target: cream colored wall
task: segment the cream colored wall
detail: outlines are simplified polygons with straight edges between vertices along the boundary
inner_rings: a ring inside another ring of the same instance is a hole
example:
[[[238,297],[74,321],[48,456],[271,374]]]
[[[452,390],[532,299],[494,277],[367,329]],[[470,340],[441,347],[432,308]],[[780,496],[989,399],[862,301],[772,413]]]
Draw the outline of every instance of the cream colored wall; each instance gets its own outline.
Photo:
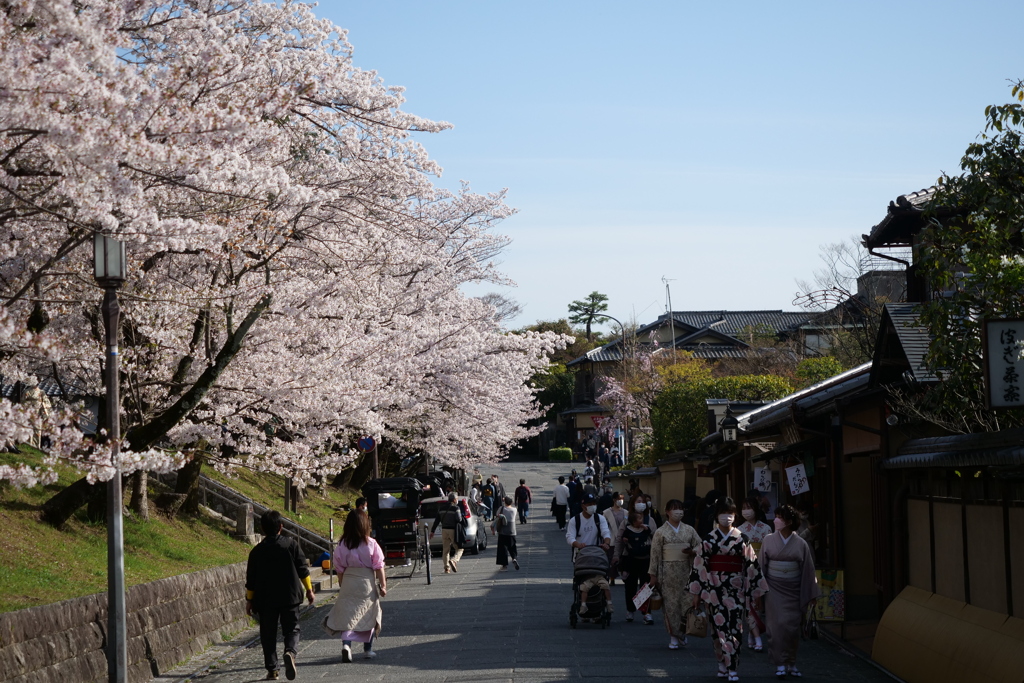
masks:
[[[642,476],[637,478],[637,480],[641,490],[646,494],[647,493],[651,494],[658,501],[658,495],[657,476]]]
[[[702,498],[710,491],[714,488],[714,477],[696,477],[696,485],[695,487],[697,496]]]
[[[1014,507],[1009,510],[1010,532],[1011,541],[1010,548],[1011,552],[1012,588],[1014,614],[1019,616],[1024,615],[1024,542],[1020,542],[1024,537],[1024,508]]]
[[[931,557],[928,502],[920,500],[908,500],[908,527],[909,581],[910,585],[925,591],[931,591]]]
[[[663,511],[667,501],[673,498],[683,500],[685,495],[686,475],[686,471],[683,467],[670,466],[666,467],[659,467],[661,474],[659,487],[660,487],[659,495],[656,499],[659,509]]]
[[[981,608],[1005,614],[1007,609],[1002,507],[990,505],[967,505],[968,553],[971,604]]]
[[[961,510],[960,504],[935,502],[933,505],[935,534],[936,580],[936,594],[960,601],[965,600],[964,589],[962,531]]]

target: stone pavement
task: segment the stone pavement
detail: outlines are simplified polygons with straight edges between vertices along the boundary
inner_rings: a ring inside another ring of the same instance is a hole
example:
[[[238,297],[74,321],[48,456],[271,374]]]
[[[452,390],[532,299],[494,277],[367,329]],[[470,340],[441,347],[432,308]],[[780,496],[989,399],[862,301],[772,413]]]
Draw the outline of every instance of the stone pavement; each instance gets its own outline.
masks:
[[[691,639],[688,647],[672,652],[658,612],[654,626],[624,622],[625,606],[621,581],[613,587],[615,613],[610,629],[582,623],[574,630],[569,628],[568,613],[572,600],[569,549],[548,511],[556,477],[576,465],[539,463],[508,463],[482,471],[486,475],[496,471],[510,494],[522,476],[533,491],[535,504],[531,522],[518,528],[521,571],[498,572],[493,541],[481,556],[464,555],[457,574],[436,573],[429,587],[421,571],[408,580],[398,579],[399,569],[389,573],[389,591],[383,602],[384,614],[382,636],[374,646],[379,656],[374,660],[361,659],[361,644],[355,643],[355,662],[342,665],[340,642],[327,637],[318,626],[331,604],[328,596],[303,618],[298,680],[339,682],[400,681],[407,683],[454,681],[534,682],[579,679],[608,683],[652,678],[716,680],[717,667],[709,639]],[[823,640],[803,642],[798,662],[806,681],[891,681],[884,672]],[[260,680],[266,675],[258,642],[196,679],[209,683],[236,683]],[[776,680],[766,654],[743,650],[739,670],[742,681]],[[432,568],[441,569],[436,558]]]

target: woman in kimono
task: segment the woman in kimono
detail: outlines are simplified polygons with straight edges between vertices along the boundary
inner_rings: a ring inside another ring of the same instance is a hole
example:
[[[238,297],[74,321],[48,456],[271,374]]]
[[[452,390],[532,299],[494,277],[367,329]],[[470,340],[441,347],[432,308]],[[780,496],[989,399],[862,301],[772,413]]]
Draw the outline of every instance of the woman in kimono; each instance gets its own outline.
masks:
[[[743,611],[748,601],[753,602],[768,590],[753,549],[746,537],[734,526],[736,506],[731,498],[721,498],[716,507],[716,525],[700,546],[693,562],[689,591],[698,596],[694,605],[707,604],[708,623],[713,632],[713,644],[719,664],[718,677],[728,677],[729,681],[739,681],[737,667],[743,629]]]
[[[381,628],[382,614],[380,598],[386,595],[386,575],[384,569],[384,554],[378,543],[370,537],[371,527],[368,514],[358,509],[349,513],[346,519],[342,536],[334,551],[333,566],[337,573],[341,575],[341,583],[337,599],[332,609],[323,622],[324,629],[328,634],[342,639],[342,662],[352,663],[352,641],[363,642],[364,658],[371,659],[377,656],[371,647]]]
[[[692,598],[687,589],[695,550],[701,544],[696,530],[682,522],[683,506],[681,501],[673,499],[666,505],[666,522],[655,531],[651,544],[650,561],[648,570],[651,586],[658,588],[663,599],[663,611],[666,630],[670,636],[668,648],[676,649],[687,644],[686,634],[686,616],[692,605]]]
[[[759,499],[755,496],[750,496],[743,501],[741,508],[742,523],[737,527],[740,531],[749,541],[755,552],[759,556],[763,540],[767,536],[773,532],[773,528],[767,524],[766,516],[760,505]],[[754,603],[747,603],[748,647],[757,652],[763,652],[763,646],[761,635],[765,630],[763,615]]]
[[[769,637],[769,657],[777,665],[776,676],[780,679],[790,675],[798,678],[801,674],[794,664],[801,637],[802,618],[819,594],[815,573],[813,554],[807,542],[796,533],[800,525],[800,514],[790,505],[783,505],[775,511],[774,525],[777,531],[764,539],[761,554],[762,566],[771,591],[766,600],[766,618]]]

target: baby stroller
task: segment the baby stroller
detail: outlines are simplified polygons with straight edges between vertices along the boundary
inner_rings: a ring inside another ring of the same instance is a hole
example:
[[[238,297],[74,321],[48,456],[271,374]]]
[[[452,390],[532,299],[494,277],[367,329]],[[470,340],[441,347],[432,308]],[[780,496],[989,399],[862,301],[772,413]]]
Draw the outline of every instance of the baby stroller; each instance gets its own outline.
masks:
[[[611,612],[607,610],[608,605],[602,588],[594,585],[588,592],[586,599],[586,609],[581,613],[580,593],[582,584],[589,579],[598,576],[607,578],[610,568],[607,552],[601,546],[587,546],[578,550],[574,563],[573,602],[569,616],[570,627],[575,628],[579,619],[601,624],[602,628],[607,628],[611,622]]]

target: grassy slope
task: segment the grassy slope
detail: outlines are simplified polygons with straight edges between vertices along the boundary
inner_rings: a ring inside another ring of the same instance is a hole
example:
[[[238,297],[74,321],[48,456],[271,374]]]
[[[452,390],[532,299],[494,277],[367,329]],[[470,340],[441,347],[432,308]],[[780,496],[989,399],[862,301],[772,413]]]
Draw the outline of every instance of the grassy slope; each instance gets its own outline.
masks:
[[[67,469],[55,485],[21,490],[0,484],[0,613],[106,591],[106,525],[87,520],[84,508],[61,531],[39,521],[40,506],[57,491],[76,480],[78,474]],[[151,522],[142,523],[129,516],[124,519],[126,582],[130,585],[245,560],[250,547],[230,537],[233,528],[209,518],[170,520],[151,507]],[[289,515],[305,526],[326,536],[329,519],[333,517],[339,536],[345,513],[337,508],[352,502],[359,493],[328,488],[326,496],[310,488],[307,498],[299,503],[299,515]],[[204,473],[244,493],[260,503],[281,510],[284,480],[280,477],[241,470],[236,477],[229,477],[204,467]],[[31,461],[32,456],[0,454],[0,464]]]
[[[298,514],[283,513],[284,478],[274,475],[258,473],[239,468],[232,476],[222,474],[209,467],[204,467],[203,474],[236,490],[263,505],[282,512],[283,516],[290,518],[305,527],[327,538],[330,518],[335,520],[335,537],[340,536],[342,526],[347,512],[339,509],[343,506],[352,504],[359,493],[353,490],[339,490],[328,486],[324,492],[311,488],[306,491],[307,496],[298,503]]]
[[[106,525],[87,520],[84,508],[61,531],[39,521],[40,506],[54,493],[77,479],[75,471],[61,471],[59,481],[54,485],[21,490],[0,484],[0,601],[0,613],[106,591]],[[126,583],[131,585],[245,560],[249,550],[248,546],[229,537],[234,528],[208,518],[170,520],[151,507],[151,522],[143,523],[129,517],[124,519]],[[32,461],[32,456],[0,454],[0,463]]]

